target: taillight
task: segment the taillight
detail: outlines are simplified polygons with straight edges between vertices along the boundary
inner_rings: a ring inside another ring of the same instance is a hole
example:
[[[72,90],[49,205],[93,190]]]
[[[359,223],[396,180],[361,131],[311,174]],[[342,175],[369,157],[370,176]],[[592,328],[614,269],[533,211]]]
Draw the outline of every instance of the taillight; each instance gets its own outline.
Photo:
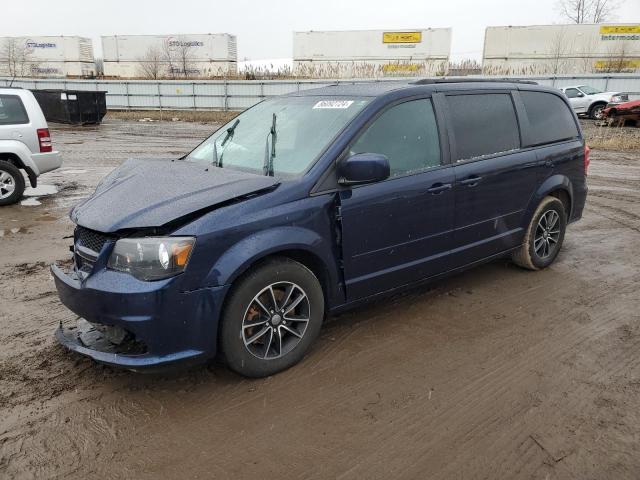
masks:
[[[40,150],[41,153],[52,152],[52,144],[49,129],[38,129],[37,134],[39,142]]]
[[[588,169],[590,162],[590,149],[586,144],[584,147],[584,169],[585,177],[588,173]]]

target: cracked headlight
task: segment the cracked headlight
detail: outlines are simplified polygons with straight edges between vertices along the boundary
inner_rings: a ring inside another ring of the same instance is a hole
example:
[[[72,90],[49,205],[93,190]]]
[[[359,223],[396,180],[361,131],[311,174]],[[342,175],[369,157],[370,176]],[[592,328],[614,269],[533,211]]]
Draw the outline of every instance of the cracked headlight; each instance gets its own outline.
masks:
[[[168,278],[183,272],[189,260],[195,241],[194,237],[146,237],[142,238],[125,238],[117,241],[108,261],[107,268],[118,271],[128,273],[141,280],[150,281]]]

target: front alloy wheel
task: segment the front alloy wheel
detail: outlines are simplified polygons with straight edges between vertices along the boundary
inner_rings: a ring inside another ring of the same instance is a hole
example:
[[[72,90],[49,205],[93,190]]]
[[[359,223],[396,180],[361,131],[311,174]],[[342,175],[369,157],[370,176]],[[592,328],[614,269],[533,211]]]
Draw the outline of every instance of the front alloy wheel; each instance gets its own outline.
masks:
[[[291,367],[302,359],[319,333],[324,315],[324,296],[320,283],[312,271],[304,265],[289,258],[277,257],[260,263],[234,282],[224,309],[220,331],[220,350],[228,367],[241,375],[252,377],[264,377]]]
[[[590,115],[591,119],[598,120],[599,120],[603,119],[604,115],[604,111],[605,105],[597,105],[593,107],[592,107]]]
[[[279,358],[292,351],[302,339],[306,331],[310,316],[310,303],[307,295],[301,287],[291,282],[279,282],[270,285],[257,294],[250,303],[244,315],[242,333],[244,344],[248,351],[257,358],[267,360]]]

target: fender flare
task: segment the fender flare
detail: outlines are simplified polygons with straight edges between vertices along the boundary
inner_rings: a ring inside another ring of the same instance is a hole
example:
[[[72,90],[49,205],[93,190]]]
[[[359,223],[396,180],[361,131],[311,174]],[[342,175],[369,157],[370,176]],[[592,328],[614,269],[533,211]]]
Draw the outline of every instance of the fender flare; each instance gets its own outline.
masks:
[[[205,278],[205,285],[227,285],[231,284],[254,264],[267,256],[291,250],[303,251],[314,258],[317,264],[322,266],[323,272],[317,272],[326,278],[317,278],[326,289],[326,293],[330,299],[336,298],[338,286],[340,281],[337,266],[330,260],[334,258],[332,246],[316,232],[304,228],[293,226],[283,226],[260,231],[236,243],[220,256]]]
[[[551,193],[559,190],[563,191],[568,195],[571,205],[571,209],[573,209],[573,186],[570,180],[567,176],[559,174],[555,174],[545,180],[537,189],[531,199],[527,208],[525,217],[527,226],[536,209],[544,197],[548,196]],[[571,211],[567,213],[567,219],[571,218]]]

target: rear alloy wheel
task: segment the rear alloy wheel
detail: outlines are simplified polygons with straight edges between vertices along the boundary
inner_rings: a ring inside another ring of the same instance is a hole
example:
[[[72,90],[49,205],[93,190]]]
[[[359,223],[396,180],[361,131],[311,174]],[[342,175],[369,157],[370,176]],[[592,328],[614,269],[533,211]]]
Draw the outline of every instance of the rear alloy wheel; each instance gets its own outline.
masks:
[[[589,115],[590,118],[596,120],[600,120],[604,117],[603,111],[606,105],[604,104],[596,104],[590,108]]]
[[[548,267],[556,258],[561,248],[565,234],[567,221],[564,205],[558,198],[548,196],[544,198],[536,210],[528,228],[522,245],[512,256],[512,260],[519,266],[532,270],[537,270]]]
[[[15,203],[21,199],[25,188],[25,183],[24,178],[20,170],[11,163],[4,161],[0,161],[0,205],[9,205]]]
[[[311,271],[303,265],[288,258],[274,258],[260,265],[241,278],[234,286],[223,315],[220,338],[221,350],[227,365],[239,374],[250,377],[262,377],[274,374],[292,366],[301,360],[319,333],[324,315],[324,297],[319,281]]]

